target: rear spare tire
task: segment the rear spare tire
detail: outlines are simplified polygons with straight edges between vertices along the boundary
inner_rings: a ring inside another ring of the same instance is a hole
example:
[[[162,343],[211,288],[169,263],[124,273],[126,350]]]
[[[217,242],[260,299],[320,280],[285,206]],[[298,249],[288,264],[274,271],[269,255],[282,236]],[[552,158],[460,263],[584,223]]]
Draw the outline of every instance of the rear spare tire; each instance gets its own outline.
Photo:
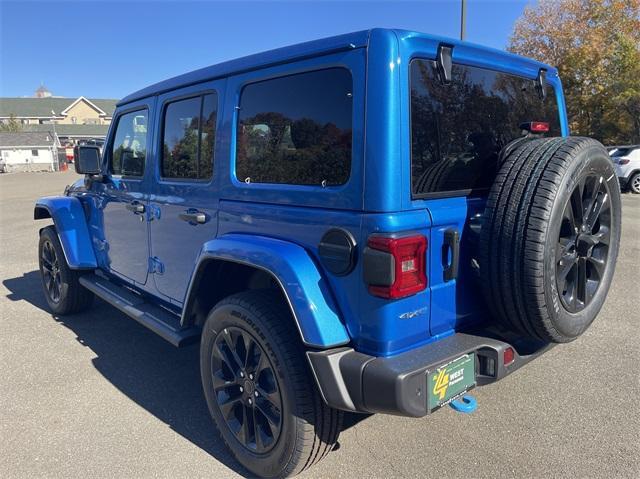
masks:
[[[621,213],[619,184],[606,151],[599,142],[589,138],[567,137],[538,139],[523,143],[508,154],[490,191],[485,209],[479,247],[479,261],[484,294],[493,313],[508,329],[533,338],[554,342],[569,342],[583,333],[593,321],[604,303],[613,275],[619,247]]]

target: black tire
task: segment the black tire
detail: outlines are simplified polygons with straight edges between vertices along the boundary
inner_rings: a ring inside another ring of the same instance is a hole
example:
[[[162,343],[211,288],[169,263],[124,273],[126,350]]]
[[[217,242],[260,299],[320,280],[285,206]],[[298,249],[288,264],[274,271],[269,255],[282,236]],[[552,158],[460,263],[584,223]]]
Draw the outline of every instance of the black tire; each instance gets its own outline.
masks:
[[[264,477],[284,477],[294,475],[306,469],[327,455],[337,441],[342,421],[342,412],[328,407],[321,398],[311,375],[297,331],[291,321],[289,309],[278,298],[261,291],[251,291],[233,295],[216,304],[207,318],[201,339],[200,360],[203,387],[210,413],[223,439],[238,461],[252,473]],[[279,430],[266,421],[268,416],[275,420],[276,403],[280,404]],[[266,357],[268,363],[260,372],[255,353],[247,353],[258,349],[255,344],[261,349],[258,358]],[[243,430],[241,426],[247,420],[248,430]],[[256,375],[246,382],[252,370]],[[235,346],[236,356],[228,352]],[[239,361],[245,364],[233,366]],[[260,436],[260,447],[256,436]],[[222,408],[227,414],[225,419]]]
[[[629,178],[628,187],[629,191],[630,191],[635,194],[640,194],[640,172],[632,175],[630,179]]]
[[[41,231],[38,250],[39,258],[39,266],[43,289],[49,307],[54,314],[63,315],[81,312],[92,305],[94,294],[82,286],[79,282],[79,277],[86,272],[70,269],[67,263],[56,231],[55,226],[48,226]]]
[[[491,311],[509,330],[537,339],[560,343],[572,341],[584,332],[595,318],[604,303],[613,275],[619,247],[621,210],[619,184],[606,151],[600,143],[589,138],[569,137],[532,140],[520,145],[509,154],[500,169],[487,200],[480,239],[479,256],[482,285]]]

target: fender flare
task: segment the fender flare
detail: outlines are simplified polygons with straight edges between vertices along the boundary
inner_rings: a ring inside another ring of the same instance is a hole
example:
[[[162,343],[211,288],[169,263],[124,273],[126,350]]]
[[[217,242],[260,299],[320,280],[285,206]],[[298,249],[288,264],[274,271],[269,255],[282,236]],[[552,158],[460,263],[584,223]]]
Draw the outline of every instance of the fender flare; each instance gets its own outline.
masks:
[[[272,275],[279,285],[288,303],[304,344],[311,347],[324,349],[350,343],[350,338],[344,325],[340,319],[338,311],[326,281],[305,249],[294,243],[268,237],[238,234],[227,234],[204,244],[200,254],[189,285],[183,315],[188,311],[194,298],[192,293],[200,271],[212,259],[239,263],[260,269]],[[182,320],[183,324],[187,319],[183,316]]]
[[[74,269],[95,269],[97,265],[95,253],[93,249],[83,206],[78,197],[56,196],[54,197],[43,197],[38,199],[34,208],[34,220],[52,218],[69,268]]]

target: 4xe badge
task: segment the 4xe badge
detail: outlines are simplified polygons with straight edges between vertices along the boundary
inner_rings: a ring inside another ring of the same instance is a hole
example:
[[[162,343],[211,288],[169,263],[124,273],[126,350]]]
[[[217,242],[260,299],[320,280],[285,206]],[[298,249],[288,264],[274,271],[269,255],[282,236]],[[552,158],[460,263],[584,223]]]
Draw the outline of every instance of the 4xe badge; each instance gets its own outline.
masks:
[[[468,354],[452,361],[438,368],[428,375],[428,405],[430,410],[433,410],[444,405],[475,386],[475,354]]]

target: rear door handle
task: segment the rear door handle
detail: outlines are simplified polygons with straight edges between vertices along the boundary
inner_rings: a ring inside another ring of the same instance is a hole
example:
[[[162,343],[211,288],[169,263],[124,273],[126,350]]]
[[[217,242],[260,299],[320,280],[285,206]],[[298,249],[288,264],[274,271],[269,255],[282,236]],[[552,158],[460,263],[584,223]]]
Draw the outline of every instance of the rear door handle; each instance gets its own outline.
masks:
[[[443,278],[445,282],[447,282],[457,278],[459,265],[459,245],[460,239],[458,229],[450,228],[444,231],[444,237],[442,259],[444,268],[443,271]],[[451,258],[449,262],[449,252]]]
[[[179,214],[180,219],[187,222],[191,224],[203,224],[207,222],[207,217],[205,213],[197,211],[187,210],[187,211]]]
[[[133,202],[126,205],[127,210],[128,210],[136,214],[140,214],[145,212],[145,206],[142,204],[136,201]]]

